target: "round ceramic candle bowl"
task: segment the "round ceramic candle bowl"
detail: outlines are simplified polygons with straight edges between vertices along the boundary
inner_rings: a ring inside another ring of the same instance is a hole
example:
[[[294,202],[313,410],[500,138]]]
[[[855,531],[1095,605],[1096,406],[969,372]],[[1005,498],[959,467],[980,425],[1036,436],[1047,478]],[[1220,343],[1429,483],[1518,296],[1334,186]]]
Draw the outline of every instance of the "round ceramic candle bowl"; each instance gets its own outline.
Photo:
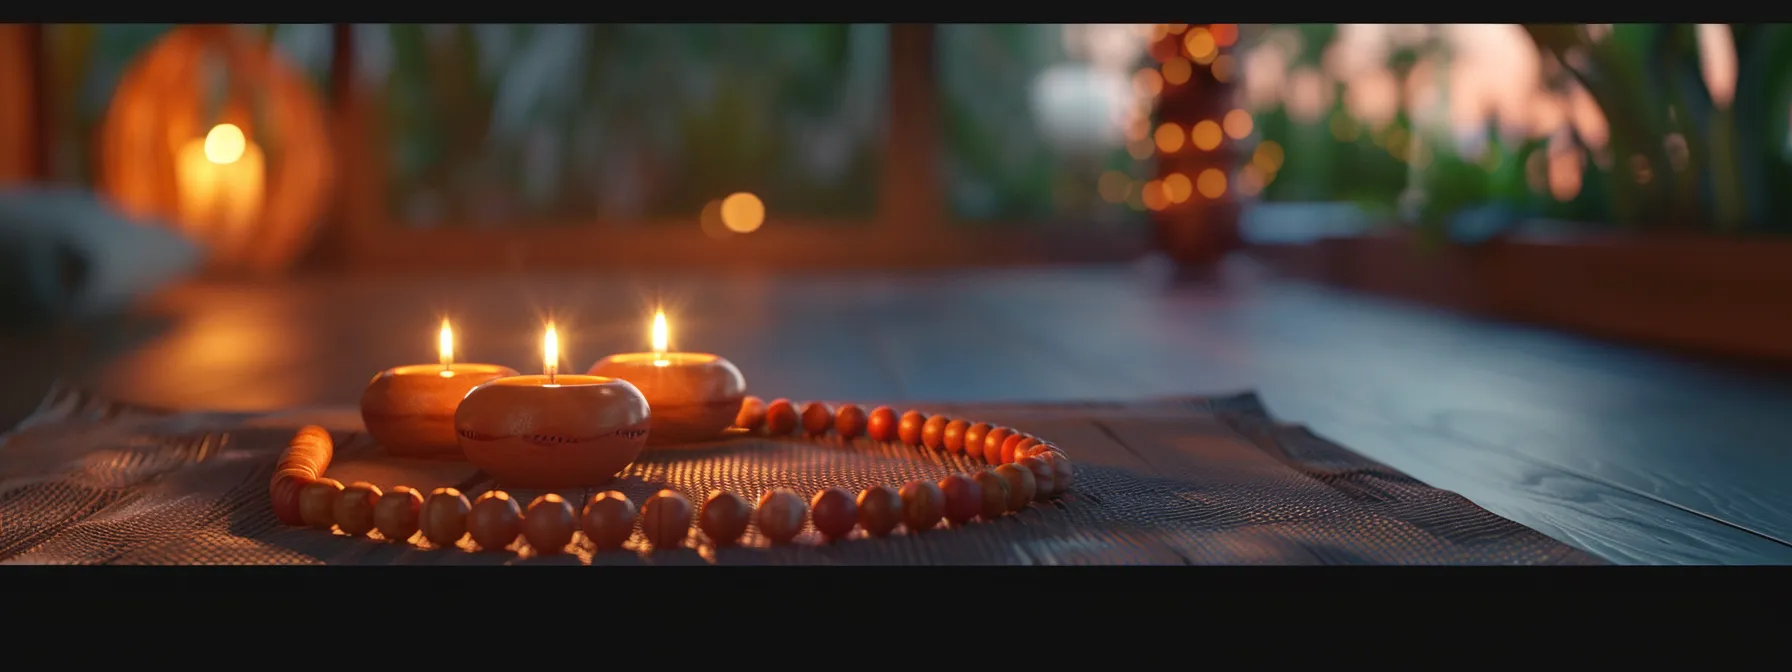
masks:
[[[650,444],[657,445],[699,442],[718,438],[734,423],[746,392],[746,381],[740,371],[729,361],[716,355],[696,353],[630,353],[610,356],[596,362],[587,374],[627,380],[640,390],[652,409]]]
[[[456,409],[470,390],[479,385],[498,378],[517,375],[516,371],[502,366],[478,364],[454,364],[445,369],[440,364],[405,366],[386,370],[376,375],[365,388],[360,405],[365,427],[374,440],[393,455],[435,459],[463,459],[454,425]]]
[[[543,374],[499,378],[470,390],[456,411],[454,423],[460,445],[468,460],[506,487],[532,489],[556,489],[595,486],[607,483],[639,456],[649,435],[649,403],[628,381],[596,376],[560,375],[551,380]]]

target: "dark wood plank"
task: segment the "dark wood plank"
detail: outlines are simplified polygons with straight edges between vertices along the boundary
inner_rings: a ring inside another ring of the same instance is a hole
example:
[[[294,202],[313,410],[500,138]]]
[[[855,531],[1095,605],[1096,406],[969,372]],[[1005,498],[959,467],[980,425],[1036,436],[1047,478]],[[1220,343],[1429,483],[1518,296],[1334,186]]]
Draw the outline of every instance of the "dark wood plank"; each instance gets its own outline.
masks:
[[[799,399],[960,402],[1143,398],[1258,389],[1272,412],[1496,512],[1614,561],[1648,563],[1782,563],[1792,534],[1792,492],[1778,486],[1792,469],[1792,452],[1776,450],[1792,432],[1792,381],[1714,369],[1663,356],[1531,329],[1493,324],[1332,291],[1229,274],[1214,287],[1163,286],[1128,268],[1015,269],[904,276],[883,274],[618,276],[570,275],[521,278],[317,278],[263,286],[183,288],[150,308],[174,321],[169,331],[77,378],[124,399],[176,407],[244,410],[355,402],[366,379],[382,366],[430,360],[434,322],[443,312],[455,316],[467,358],[538,367],[540,323],[551,314],[565,326],[570,367],[579,368],[603,353],[643,348],[649,306],[663,302],[674,316],[674,339],[681,348],[724,352],[746,371],[756,392]]]

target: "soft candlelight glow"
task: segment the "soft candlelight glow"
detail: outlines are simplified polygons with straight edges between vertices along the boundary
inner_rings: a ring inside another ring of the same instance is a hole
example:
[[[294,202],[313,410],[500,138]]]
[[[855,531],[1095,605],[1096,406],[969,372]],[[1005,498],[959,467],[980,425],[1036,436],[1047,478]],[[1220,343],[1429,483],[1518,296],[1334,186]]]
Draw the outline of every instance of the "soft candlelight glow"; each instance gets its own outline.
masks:
[[[266,186],[266,164],[262,151],[234,124],[225,123],[214,126],[203,139],[193,139],[181,147],[177,155],[175,168],[181,218],[216,245],[231,251],[248,244],[248,237],[262,209]]]
[[[559,348],[556,330],[553,324],[549,323],[546,329],[544,337],[544,373],[548,378],[548,385],[554,385],[557,372],[559,356]]]
[[[669,330],[666,318],[663,311],[656,311],[651,332],[651,342],[653,351],[656,357],[655,366],[666,366],[670,363],[662,356],[669,350]]]
[[[439,360],[443,368],[441,375],[446,378],[454,375],[452,370],[453,358],[453,336],[449,322],[444,318],[439,334],[438,344]]]

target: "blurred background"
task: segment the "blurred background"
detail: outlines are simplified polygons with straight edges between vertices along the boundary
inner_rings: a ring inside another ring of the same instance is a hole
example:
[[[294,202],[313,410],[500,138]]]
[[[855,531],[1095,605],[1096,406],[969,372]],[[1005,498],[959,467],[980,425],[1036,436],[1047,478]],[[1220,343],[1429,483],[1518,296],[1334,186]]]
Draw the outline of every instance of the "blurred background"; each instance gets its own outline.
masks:
[[[18,24],[0,27],[0,180],[15,189],[0,219],[13,258],[4,287],[6,324],[21,329],[110,313],[188,274],[210,282],[266,281],[318,272],[455,274],[634,269],[898,269],[1132,262],[1149,257],[1207,278],[1243,258],[1274,274],[1600,335],[1748,357],[1792,359],[1792,327],[1781,306],[1792,260],[1786,241],[1792,165],[1792,36],[1786,26],[1727,24],[1153,24],[855,25],[272,24],[268,25]]]

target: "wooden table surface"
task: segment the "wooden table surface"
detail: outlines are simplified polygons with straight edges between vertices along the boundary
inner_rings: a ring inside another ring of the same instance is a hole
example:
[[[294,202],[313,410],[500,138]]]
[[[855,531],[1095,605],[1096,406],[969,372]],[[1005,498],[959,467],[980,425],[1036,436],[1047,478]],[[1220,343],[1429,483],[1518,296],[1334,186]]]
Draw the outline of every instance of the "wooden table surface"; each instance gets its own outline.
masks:
[[[551,313],[560,327],[565,370],[580,370],[605,353],[645,349],[652,304],[665,302],[676,349],[724,353],[746,373],[752,391],[763,396],[876,402],[1102,400],[1257,390],[1274,414],[1557,539],[1618,563],[1792,564],[1792,382],[1524,327],[1491,323],[1265,277],[1237,263],[1216,283],[1169,283],[1136,267],[998,269],[922,274],[461,277],[315,277],[262,285],[190,285],[146,305],[136,327],[157,326],[118,355],[79,366],[58,362],[59,372],[104,394],[135,402],[189,409],[244,410],[355,403],[366,380],[386,365],[432,362],[438,316],[454,318],[463,359],[539,370],[541,324]]]

